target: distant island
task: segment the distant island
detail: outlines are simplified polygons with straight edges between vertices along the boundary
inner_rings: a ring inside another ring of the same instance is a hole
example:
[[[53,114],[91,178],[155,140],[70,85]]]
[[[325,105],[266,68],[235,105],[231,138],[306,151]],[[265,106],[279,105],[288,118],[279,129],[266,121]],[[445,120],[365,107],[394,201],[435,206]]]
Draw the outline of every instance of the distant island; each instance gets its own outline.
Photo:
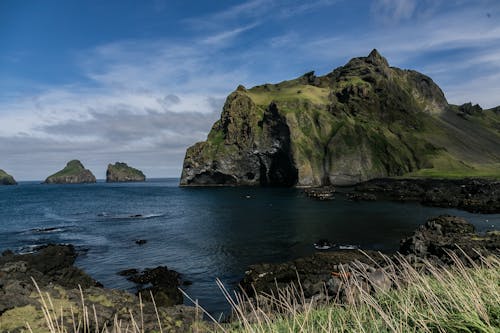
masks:
[[[146,178],[143,172],[139,170],[129,166],[125,163],[119,162],[114,163],[116,164],[109,164],[107,169],[106,176],[106,182],[145,182]]]
[[[14,176],[12,176],[6,172],[4,170],[0,169],[0,185],[17,185],[17,183],[13,177]]]
[[[78,160],[73,160],[68,162],[65,168],[50,176],[43,182],[46,184],[72,184],[91,183],[95,183],[96,179],[92,172],[84,167],[82,163]]]
[[[254,185],[306,186],[347,185],[377,178],[396,176],[450,178],[479,177],[500,177],[500,107],[484,110],[480,106],[469,103],[459,106],[449,104],[442,91],[431,78],[416,71],[390,67],[385,58],[374,49],[367,57],[354,58],[345,65],[323,76],[316,76],[312,71],[296,79],[275,84],[266,84],[247,89],[241,85],[227,97],[220,119],[213,125],[206,141],[197,143],[186,151],[180,186]]]

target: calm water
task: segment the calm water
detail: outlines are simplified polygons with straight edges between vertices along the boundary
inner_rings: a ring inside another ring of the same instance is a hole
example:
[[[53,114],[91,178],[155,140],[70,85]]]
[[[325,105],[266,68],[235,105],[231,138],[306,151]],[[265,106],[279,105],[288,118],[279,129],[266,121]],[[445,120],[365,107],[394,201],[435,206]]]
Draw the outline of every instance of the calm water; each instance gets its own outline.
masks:
[[[211,312],[226,310],[227,306],[215,283],[217,277],[230,287],[236,285],[243,275],[246,268],[253,263],[282,261],[313,253],[312,243],[321,238],[327,238],[339,244],[359,244],[362,248],[389,251],[397,249],[399,240],[429,217],[445,213],[466,217],[481,231],[500,228],[500,215],[478,215],[456,210],[424,207],[418,204],[406,204],[387,202],[348,203],[340,193],[336,200],[329,202],[314,201],[303,196],[300,190],[272,188],[179,188],[177,178],[132,184],[44,185],[26,182],[14,187],[0,186],[0,251],[7,249],[26,251],[32,246],[48,243],[72,243],[83,251],[76,264],[107,287],[133,290],[133,285],[115,273],[132,267],[140,269],[165,265],[182,273],[186,279],[193,281],[193,285],[184,289]],[[140,246],[135,244],[136,239],[147,239],[147,244]],[[41,232],[40,228],[57,228],[49,232]]]

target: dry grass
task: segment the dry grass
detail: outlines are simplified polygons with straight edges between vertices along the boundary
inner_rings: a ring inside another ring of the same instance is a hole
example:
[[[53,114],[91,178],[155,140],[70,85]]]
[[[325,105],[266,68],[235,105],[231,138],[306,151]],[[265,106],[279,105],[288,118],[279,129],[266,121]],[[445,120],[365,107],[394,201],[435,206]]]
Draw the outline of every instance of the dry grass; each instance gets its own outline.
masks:
[[[438,267],[426,261],[418,270],[401,257],[394,262],[387,259],[390,269],[386,270],[395,287],[387,291],[379,290],[375,294],[366,290],[366,276],[363,270],[354,268],[347,274],[341,274],[346,291],[342,303],[339,295],[330,295],[328,303],[320,303],[305,298],[301,285],[292,285],[273,294],[260,293],[256,299],[251,299],[244,294],[231,294],[218,280],[217,282],[233,310],[234,321],[229,324],[221,324],[193,300],[194,304],[212,321],[213,325],[192,325],[192,332],[225,332],[229,333],[244,332],[252,333],[283,332],[456,332],[500,332],[500,260],[496,257],[483,258],[480,263],[470,262],[467,268],[455,254],[449,253],[455,264],[450,267]],[[145,333],[142,312],[138,319],[130,311],[130,320],[123,322],[115,318],[114,322],[98,327],[95,308],[90,309],[85,305],[83,292],[81,292],[82,309],[69,309],[72,315],[71,330],[67,329],[63,320],[63,309],[56,309],[50,297],[39,289],[35,282],[41,301],[43,314],[47,325],[47,333],[87,333],[94,332],[125,333]],[[156,332],[163,332],[162,323],[155,304],[158,323]],[[27,322],[28,330],[33,333]],[[139,305],[142,310],[142,299]]]
[[[450,254],[455,263],[452,267],[438,267],[428,262],[418,270],[401,257],[390,266],[394,269],[389,275],[396,287],[388,291],[379,290],[375,295],[366,290],[365,278],[362,271],[353,272],[348,278],[345,274],[343,283],[347,288],[347,303],[340,304],[338,295],[331,295],[331,303],[319,305],[312,300],[306,300],[300,286],[291,286],[273,295],[260,294],[258,298],[258,303],[250,301],[247,297],[239,295],[232,296],[222,288],[236,315],[236,322],[225,328],[223,332],[241,332],[256,333],[279,332],[432,332],[500,332],[500,260],[495,257],[484,258],[480,264],[471,263],[471,268],[465,266],[456,255]]]

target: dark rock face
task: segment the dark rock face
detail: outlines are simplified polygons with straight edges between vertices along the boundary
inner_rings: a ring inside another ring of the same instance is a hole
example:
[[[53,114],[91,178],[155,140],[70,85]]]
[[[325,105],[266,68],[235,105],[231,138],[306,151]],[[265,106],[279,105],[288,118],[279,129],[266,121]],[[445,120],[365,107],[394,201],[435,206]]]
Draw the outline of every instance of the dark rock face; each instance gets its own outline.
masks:
[[[44,182],[46,184],[72,184],[91,183],[95,183],[96,179],[90,170],[84,168],[83,164],[77,160],[73,160],[68,162],[65,168],[58,172],[48,177]]]
[[[179,290],[181,283],[181,278],[178,272],[171,270],[164,266],[160,266],[153,269],[148,269],[140,273],[136,272],[134,275],[134,270],[123,271],[121,275],[128,275],[127,279],[141,286],[138,291],[144,299],[150,300],[150,292],[152,292],[156,304],[160,306],[171,306],[184,303],[182,294]],[[143,288],[142,286],[151,284],[150,287]]]
[[[443,215],[429,220],[415,231],[413,235],[401,241],[400,252],[405,255],[416,256],[416,257],[430,259],[442,263],[446,263],[451,260],[447,252],[455,251],[460,258],[466,255],[472,259],[479,260],[479,253],[486,255],[493,254],[500,255],[500,234],[497,232],[490,232],[480,236],[475,234],[474,226],[463,219],[458,217]],[[468,260],[463,258],[464,262]]]
[[[355,188],[356,192],[349,195],[377,194],[375,198],[384,199],[390,199],[400,201],[417,201],[429,206],[446,207],[452,207],[461,209],[475,213],[500,213],[500,182],[481,179],[448,180],[424,179],[378,179],[359,184]]]
[[[6,250],[0,257],[0,320],[2,332],[19,332],[26,331],[26,321],[30,324],[34,331],[47,331],[47,325],[40,309],[41,303],[31,277],[34,278],[44,295],[48,294],[57,306],[64,306],[64,323],[68,332],[73,330],[69,308],[81,309],[82,305],[80,291],[78,285],[82,287],[85,303],[92,315],[90,330],[95,330],[93,308],[95,308],[97,320],[100,328],[105,324],[111,329],[115,318],[126,323],[130,323],[130,311],[136,319],[144,317],[145,332],[159,331],[155,309],[152,303],[148,301],[147,297],[143,297],[143,308],[139,309],[139,301],[137,297],[127,292],[102,288],[100,284],[79,269],[73,266],[77,253],[72,245],[49,245],[39,249],[37,253],[18,255]],[[194,308],[178,305],[171,307],[164,307],[157,304],[160,317],[163,321],[162,325],[165,331],[178,333],[190,331],[196,316]],[[151,282],[163,284],[165,280],[161,272],[153,270],[146,275]],[[137,270],[122,273],[126,275],[138,274]]]
[[[17,183],[13,177],[5,172],[5,171],[0,169],[0,185],[17,185]]]
[[[145,182],[146,178],[143,172],[137,169],[133,168],[124,163],[117,162],[113,165],[109,163],[106,174],[106,182]]]
[[[214,136],[211,140],[228,146],[231,153],[218,156],[218,149],[210,146],[210,143],[199,143],[189,148],[184,163],[181,181],[181,185],[201,186],[214,185],[237,185],[292,186],[296,184],[298,177],[298,172],[294,164],[291,151],[290,132],[285,120],[278,110],[276,104],[272,103],[264,110],[262,119],[258,120],[255,114],[257,106],[240,88],[228,97],[220,120],[214,126],[212,131]]]
[[[374,50],[366,57],[355,58],[325,76],[316,76],[312,71],[296,79],[275,84],[266,84],[248,89],[242,86],[228,96],[220,118],[213,126],[206,141],[197,143],[187,150],[180,182],[182,186],[252,185],[311,186],[348,185],[376,178],[413,174],[421,170],[430,170],[445,174],[450,168],[471,171],[476,164],[493,166],[500,162],[500,117],[494,110],[479,111],[480,107],[469,105],[457,106],[449,105],[441,89],[428,77],[418,72],[390,67],[386,59]]]

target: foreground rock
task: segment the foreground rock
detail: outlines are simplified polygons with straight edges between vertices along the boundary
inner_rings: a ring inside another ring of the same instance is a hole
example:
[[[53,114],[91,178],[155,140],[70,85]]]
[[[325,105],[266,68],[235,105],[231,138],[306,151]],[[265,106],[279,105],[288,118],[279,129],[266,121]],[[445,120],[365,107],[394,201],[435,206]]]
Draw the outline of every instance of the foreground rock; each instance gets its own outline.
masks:
[[[85,303],[89,310],[89,316],[93,319],[95,306],[95,315],[101,329],[105,323],[111,327],[115,317],[125,323],[130,323],[130,312],[140,324],[141,313],[138,297],[127,292],[102,288],[100,284],[91,278],[81,270],[73,266],[77,254],[72,246],[50,245],[33,254],[17,255],[6,251],[0,258],[0,330],[7,332],[17,332],[26,331],[26,321],[34,331],[46,331],[47,327],[41,311],[41,300],[31,278],[35,279],[44,294],[48,292],[59,314],[62,306],[64,310],[64,323],[69,331],[73,331],[70,308],[76,311],[76,316],[80,318],[82,303],[79,285],[83,290]],[[190,330],[196,318],[195,308],[178,305],[171,307],[159,306],[158,310],[165,332],[186,332]],[[145,326],[145,331],[159,331],[156,314],[153,304],[143,297],[144,306],[142,310]],[[92,320],[91,331],[95,329],[94,320]]]
[[[114,164],[109,164],[107,169],[106,176],[106,182],[145,182],[146,178],[143,172],[137,169],[130,167],[125,163],[117,162]]]
[[[73,160],[68,162],[64,169],[50,176],[46,179],[44,183],[49,184],[70,184],[91,183],[95,183],[96,179],[90,170],[86,169],[80,161],[76,160]]]
[[[377,179],[359,184],[355,187],[355,194],[348,194],[362,198],[379,199],[388,199],[402,201],[417,201],[430,206],[459,208],[470,212],[479,213],[500,213],[500,181],[493,181],[482,179],[445,180],[435,179]]]
[[[445,215],[430,219],[416,230],[413,235],[402,240],[399,252],[414,261],[417,258],[426,259],[441,264],[449,264],[451,259],[448,253],[453,251],[467,264],[467,257],[475,261],[479,260],[480,255],[486,256],[491,255],[500,256],[500,232],[496,231],[487,232],[483,235],[476,235],[474,226],[464,219],[457,217]]]
[[[0,185],[17,185],[17,183],[13,177],[5,172],[5,171],[0,169]]]
[[[144,298],[150,300],[150,293],[152,293],[156,304],[160,306],[171,306],[183,303],[183,296],[179,289],[181,282],[181,278],[178,272],[171,270],[164,266],[160,266],[153,269],[147,269],[140,273],[138,271],[133,269],[120,272],[120,275],[128,276],[127,279],[139,285],[138,293],[144,295]]]
[[[413,174],[418,176],[456,174],[468,175],[485,169],[496,175],[500,161],[500,113],[495,109],[484,110],[480,107],[467,104],[460,106],[450,105],[439,87],[427,76],[418,72],[391,67],[385,58],[374,49],[368,56],[351,59],[348,63],[323,76],[316,76],[313,71],[295,79],[274,84],[266,84],[247,89],[241,85],[227,97],[220,119],[214,123],[206,141],[194,144],[186,152],[180,184],[184,186],[250,185],[311,186],[346,185],[377,178]]]
[[[368,251],[364,253],[357,251],[344,251],[325,253],[318,253],[312,256],[295,260],[290,262],[274,264],[260,264],[251,266],[241,283],[243,290],[252,297],[256,293],[276,293],[278,288],[283,288],[293,283],[297,286],[299,279],[306,299],[318,302],[327,302],[333,299],[343,302],[352,302],[352,287],[349,283],[362,283],[365,290],[369,292],[376,292],[380,290],[388,290],[393,284],[386,273],[395,271],[394,267],[402,258],[416,267],[423,266],[424,259],[438,265],[444,265],[452,263],[449,253],[453,251],[465,265],[470,265],[472,260],[479,262],[481,256],[500,256],[500,233],[496,231],[480,235],[476,234],[473,225],[461,218],[450,216],[440,216],[428,220],[425,224],[417,229],[412,236],[402,239],[399,254],[384,257],[379,253]]]

